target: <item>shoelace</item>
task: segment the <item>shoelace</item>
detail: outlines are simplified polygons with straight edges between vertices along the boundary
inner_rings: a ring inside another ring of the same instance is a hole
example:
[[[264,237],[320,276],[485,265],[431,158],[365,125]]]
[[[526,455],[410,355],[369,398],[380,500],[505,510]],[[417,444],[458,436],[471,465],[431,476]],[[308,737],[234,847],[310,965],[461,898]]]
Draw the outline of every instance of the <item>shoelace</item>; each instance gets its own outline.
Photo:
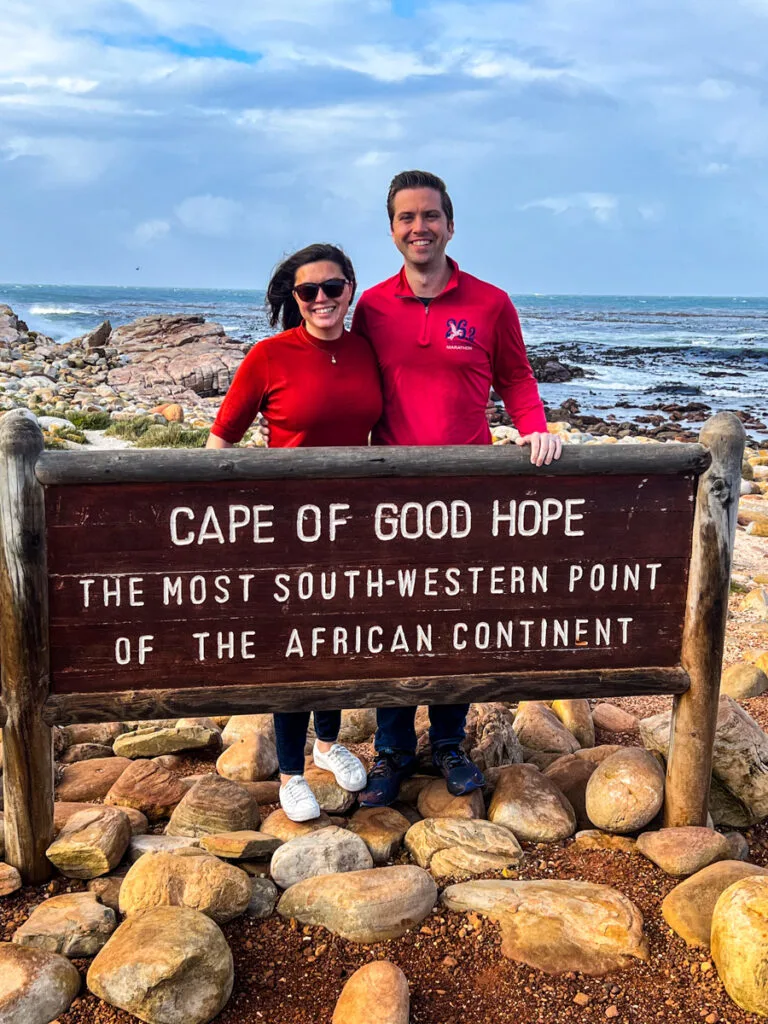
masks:
[[[449,768],[449,769],[461,766],[466,762],[466,757],[461,751],[453,750],[449,750],[438,754],[439,760]]]
[[[369,773],[369,779],[384,776],[397,768],[397,761],[391,754],[380,754]]]

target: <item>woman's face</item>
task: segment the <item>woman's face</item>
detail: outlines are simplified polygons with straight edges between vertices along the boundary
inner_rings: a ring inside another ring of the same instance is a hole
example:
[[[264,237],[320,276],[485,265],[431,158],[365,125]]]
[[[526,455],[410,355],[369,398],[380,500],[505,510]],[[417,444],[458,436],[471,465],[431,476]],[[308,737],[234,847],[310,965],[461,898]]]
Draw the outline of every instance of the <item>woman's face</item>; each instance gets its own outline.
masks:
[[[303,265],[296,272],[294,282],[294,295],[302,317],[309,332],[319,338],[331,340],[340,336],[343,329],[343,322],[350,305],[352,294],[351,285],[347,280],[340,295],[336,297],[329,297],[321,287],[313,299],[305,300],[295,290],[301,285],[345,281],[345,275],[341,267],[333,261],[318,261]]]

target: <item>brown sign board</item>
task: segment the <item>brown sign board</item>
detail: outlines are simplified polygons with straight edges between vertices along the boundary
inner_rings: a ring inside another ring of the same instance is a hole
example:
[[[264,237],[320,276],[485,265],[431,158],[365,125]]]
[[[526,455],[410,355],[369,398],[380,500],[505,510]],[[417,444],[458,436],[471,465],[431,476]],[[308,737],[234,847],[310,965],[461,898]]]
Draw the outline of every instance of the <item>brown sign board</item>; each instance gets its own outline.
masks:
[[[364,679],[680,665],[697,475],[689,472],[676,475],[482,476],[463,475],[419,478],[273,479],[45,487],[52,694]]]

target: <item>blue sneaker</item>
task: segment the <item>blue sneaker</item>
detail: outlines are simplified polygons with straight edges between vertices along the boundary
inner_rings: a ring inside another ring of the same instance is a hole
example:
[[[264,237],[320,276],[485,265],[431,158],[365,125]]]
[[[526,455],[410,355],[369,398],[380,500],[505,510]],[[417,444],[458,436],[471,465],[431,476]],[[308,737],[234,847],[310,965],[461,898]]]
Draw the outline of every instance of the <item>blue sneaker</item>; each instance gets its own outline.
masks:
[[[455,796],[464,795],[480,788],[485,785],[485,777],[477,767],[459,747],[446,747],[433,750],[433,763],[440,771],[446,780],[449,793]]]
[[[389,751],[377,752],[376,760],[368,775],[367,787],[359,795],[360,806],[369,807],[388,806],[397,799],[401,784],[405,779],[413,775],[417,767],[417,758],[413,755]]]

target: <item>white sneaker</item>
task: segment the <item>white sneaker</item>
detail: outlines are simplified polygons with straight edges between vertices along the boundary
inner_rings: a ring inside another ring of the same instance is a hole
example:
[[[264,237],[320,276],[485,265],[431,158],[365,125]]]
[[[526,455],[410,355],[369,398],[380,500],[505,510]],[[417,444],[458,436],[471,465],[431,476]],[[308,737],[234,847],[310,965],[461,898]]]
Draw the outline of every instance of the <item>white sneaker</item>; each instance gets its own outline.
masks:
[[[345,747],[335,742],[327,753],[320,752],[316,741],[313,750],[313,760],[317,767],[332,772],[338,785],[343,789],[350,792],[357,792],[363,790],[367,783],[367,774],[364,766],[360,760]]]
[[[305,822],[319,817],[321,812],[319,805],[308,783],[303,775],[293,775],[288,782],[279,788],[279,801],[288,818],[295,822]]]

